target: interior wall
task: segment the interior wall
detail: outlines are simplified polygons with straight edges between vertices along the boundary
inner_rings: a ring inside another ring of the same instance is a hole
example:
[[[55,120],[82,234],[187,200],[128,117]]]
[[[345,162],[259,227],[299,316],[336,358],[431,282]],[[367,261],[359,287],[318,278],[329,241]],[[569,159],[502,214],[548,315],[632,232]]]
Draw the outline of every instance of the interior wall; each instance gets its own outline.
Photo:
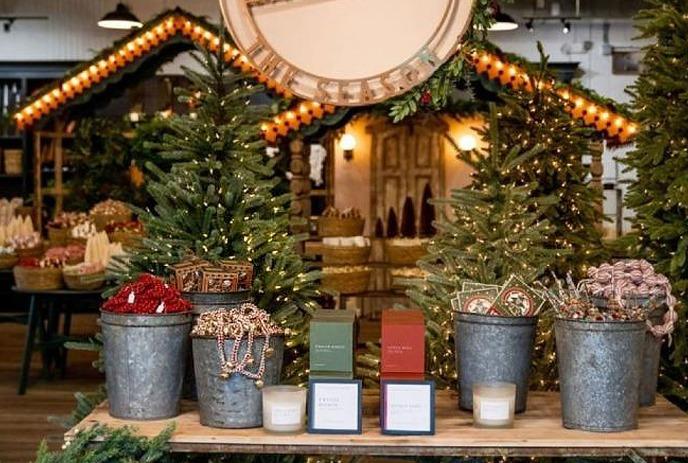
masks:
[[[370,223],[371,166],[372,136],[366,131],[366,127],[373,121],[369,116],[360,116],[345,126],[344,132],[353,135],[356,139],[356,146],[353,159],[349,162],[344,159],[343,152],[339,144],[335,143],[334,162],[334,197],[335,207],[341,210],[352,207],[359,209],[366,220],[366,234],[373,234],[374,223]],[[456,158],[454,147],[449,141],[445,141],[444,157],[445,169],[445,190],[441,196],[447,196],[452,189],[466,187],[470,182],[470,168],[464,163]],[[450,117],[444,117],[445,122],[449,125],[449,134],[457,143],[461,136],[470,134],[474,135],[479,147],[484,145],[473,129],[482,125],[482,119],[475,117],[458,120]]]

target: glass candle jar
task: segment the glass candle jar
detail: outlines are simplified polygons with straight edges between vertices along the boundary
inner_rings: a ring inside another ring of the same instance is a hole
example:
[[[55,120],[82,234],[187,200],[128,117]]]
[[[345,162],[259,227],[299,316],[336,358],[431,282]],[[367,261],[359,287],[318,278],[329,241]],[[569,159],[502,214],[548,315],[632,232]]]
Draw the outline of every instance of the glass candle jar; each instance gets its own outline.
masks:
[[[295,386],[279,385],[277,386],[267,386],[263,388],[263,426],[266,431],[278,433],[297,433],[305,430],[305,422],[307,389]]]
[[[513,383],[496,382],[492,383],[473,384],[473,404],[474,426],[478,427],[493,428],[508,428],[513,427],[515,406],[516,385]]]

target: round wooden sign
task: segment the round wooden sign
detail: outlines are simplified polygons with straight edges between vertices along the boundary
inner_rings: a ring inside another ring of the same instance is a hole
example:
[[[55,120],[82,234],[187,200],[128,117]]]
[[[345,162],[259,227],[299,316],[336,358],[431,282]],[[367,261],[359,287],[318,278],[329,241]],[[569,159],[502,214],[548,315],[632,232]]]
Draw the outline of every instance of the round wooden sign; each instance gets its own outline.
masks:
[[[462,35],[470,22],[473,0],[220,0],[224,19],[238,47],[261,72],[288,88],[296,95],[319,102],[343,106],[365,105],[381,101],[402,93],[425,80],[458,49]]]

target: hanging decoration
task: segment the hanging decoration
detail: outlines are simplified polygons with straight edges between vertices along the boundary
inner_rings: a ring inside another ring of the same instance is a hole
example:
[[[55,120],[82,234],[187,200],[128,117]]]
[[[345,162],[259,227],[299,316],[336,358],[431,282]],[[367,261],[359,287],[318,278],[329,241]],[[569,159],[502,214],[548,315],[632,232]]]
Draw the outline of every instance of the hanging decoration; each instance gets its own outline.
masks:
[[[27,129],[64,106],[81,98],[89,92],[101,88],[109,80],[130,66],[138,64],[143,58],[175,40],[186,40],[216,52],[222,46],[224,60],[243,73],[253,76],[269,90],[288,99],[293,97],[292,90],[273,77],[271,72],[266,73],[252,64],[250,59],[237,48],[228,43],[223,43],[213,26],[183,10],[177,9],[161,14],[91,60],[79,65],[62,79],[43,88],[13,114],[13,120],[20,130]],[[470,51],[463,49],[443,65],[438,67],[427,82],[406,89],[410,97],[410,107],[415,110],[423,98],[429,104],[442,100],[446,84],[468,64],[474,67],[476,72],[504,85],[528,89],[531,81],[526,70],[520,65],[512,63],[490,50]],[[567,108],[576,119],[583,119],[586,124],[603,133],[607,139],[619,143],[630,143],[639,130],[638,125],[609,107],[608,102],[575,88],[564,87],[556,89],[568,104]],[[338,106],[307,100],[297,100],[290,109],[278,114],[260,126],[266,142],[273,143],[279,139],[335,112]],[[474,21],[483,17],[476,6]],[[552,82],[546,85],[556,85]]]

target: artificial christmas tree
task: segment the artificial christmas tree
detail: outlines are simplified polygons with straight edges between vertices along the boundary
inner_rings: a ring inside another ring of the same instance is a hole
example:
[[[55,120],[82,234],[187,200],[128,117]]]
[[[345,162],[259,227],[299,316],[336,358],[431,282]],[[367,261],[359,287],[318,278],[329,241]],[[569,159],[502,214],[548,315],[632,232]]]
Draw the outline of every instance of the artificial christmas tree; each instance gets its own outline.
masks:
[[[257,305],[269,311],[273,319],[288,331],[287,344],[295,361],[286,363],[285,375],[289,377],[303,376],[307,368],[307,357],[300,349],[307,341],[307,326],[310,314],[318,305],[312,300],[317,294],[316,283],[319,274],[310,270],[297,253],[296,246],[300,237],[289,235],[289,194],[273,195],[279,181],[274,172],[276,160],[267,157],[259,128],[260,121],[266,116],[264,107],[249,103],[260,88],[231,73],[229,67],[221,57],[205,53],[196,59],[204,73],[184,69],[193,88],[178,90],[180,101],[193,107],[194,114],[172,117],[169,121],[169,132],[157,146],[162,158],[173,162],[170,171],[166,172],[149,163],[147,167],[154,175],[147,188],[155,203],[154,208],[137,211],[147,233],[138,252],[131,256],[121,278],[127,280],[142,272],[163,275],[170,274],[171,266],[193,255],[212,262],[221,259],[249,260],[255,267],[255,276],[252,295]]]
[[[688,406],[688,353],[686,320],[688,303],[688,112],[686,104],[688,100],[688,81],[683,78],[688,61],[688,3],[682,0],[650,0],[648,9],[641,11],[637,17],[641,38],[652,40],[652,44],[645,47],[641,73],[632,89],[636,119],[642,127],[636,139],[636,149],[627,155],[626,162],[637,174],[636,180],[630,185],[626,203],[637,213],[633,221],[637,233],[636,250],[643,253],[643,257],[653,262],[656,269],[669,277],[679,304],[677,309],[679,318],[673,338],[672,353],[667,350],[660,380],[660,391]]]
[[[525,281],[533,281],[566,252],[548,247],[547,243],[553,228],[544,217],[546,209],[557,202],[553,197],[534,196],[536,183],[517,185],[509,177],[510,172],[539,155],[542,148],[536,146],[524,152],[520,146],[506,147],[501,137],[497,107],[491,106],[489,128],[484,132],[490,143],[489,152],[460,152],[461,159],[476,171],[481,171],[482,181],[477,181],[469,188],[452,190],[450,199],[433,201],[437,205],[447,206],[452,212],[442,211],[440,220],[434,226],[439,232],[429,245],[429,254],[419,264],[430,276],[414,283],[408,294],[426,313],[428,337],[428,369],[439,385],[447,386],[455,382],[454,347],[450,300],[466,280],[488,283],[501,284],[513,274],[521,275]]]
[[[582,277],[587,267],[605,258],[600,227],[604,217],[600,206],[603,199],[601,193],[591,188],[587,179],[589,171],[583,164],[583,156],[591,154],[590,145],[593,138],[593,131],[571,117],[565,110],[567,102],[550,87],[542,84],[548,81],[547,72],[547,59],[539,45],[542,58],[538,72],[532,74],[531,81],[532,91],[520,90],[508,93],[504,92],[499,96],[504,103],[498,114],[500,139],[507,147],[518,146],[525,152],[539,145],[542,150],[528,162],[506,171],[506,179],[519,185],[534,182],[536,186],[532,194],[536,196],[554,196],[559,200],[544,211],[545,215],[553,229],[545,245],[550,248],[571,250],[564,258],[557,261],[552,269],[558,274],[564,275],[570,271],[577,277]],[[478,183],[489,182],[493,172],[489,169],[479,169],[475,177]]]

